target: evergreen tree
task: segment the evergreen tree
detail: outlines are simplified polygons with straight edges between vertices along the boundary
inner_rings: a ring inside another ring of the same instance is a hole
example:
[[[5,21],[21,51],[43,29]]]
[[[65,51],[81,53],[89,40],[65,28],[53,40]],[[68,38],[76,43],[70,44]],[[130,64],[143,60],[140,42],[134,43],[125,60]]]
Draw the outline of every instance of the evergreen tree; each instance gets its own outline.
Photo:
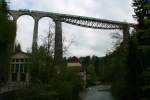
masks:
[[[141,98],[145,100],[149,100],[150,98],[150,64],[149,60],[150,56],[150,0],[134,0],[134,1],[133,5],[135,9],[136,17],[139,23],[137,28],[136,31],[137,46],[136,49],[137,52],[136,56],[137,60],[135,62],[135,58],[134,60],[136,65],[132,65],[136,67],[135,68],[134,70],[137,70],[137,74],[135,78],[139,81],[136,82],[140,83],[139,86],[141,93],[138,95],[141,95]]]
[[[8,12],[7,3],[6,4],[5,0],[1,0],[0,3],[0,84],[3,80],[3,82],[6,81],[6,74],[7,76],[6,70],[9,56],[12,49],[13,44],[15,39],[16,31],[16,27],[14,22],[9,20]]]
[[[14,50],[15,48],[14,52],[18,52],[22,51],[20,43],[16,44],[15,43],[15,47]]]
[[[133,0],[134,3],[133,4],[135,15],[134,17],[138,20],[139,24],[138,23],[139,27],[140,28],[144,27],[144,19],[148,14],[149,13],[147,4],[150,2],[149,0]]]

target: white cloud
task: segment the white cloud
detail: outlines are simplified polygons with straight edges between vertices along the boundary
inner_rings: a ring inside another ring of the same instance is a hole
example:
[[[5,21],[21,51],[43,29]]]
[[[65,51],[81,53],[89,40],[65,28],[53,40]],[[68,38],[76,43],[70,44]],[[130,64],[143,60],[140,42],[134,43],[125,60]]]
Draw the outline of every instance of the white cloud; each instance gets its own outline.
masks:
[[[33,34],[32,36],[33,31],[34,19],[33,21],[32,17],[28,16],[24,16],[20,17],[17,21],[17,38],[16,36],[17,42],[18,40],[20,44],[21,42],[21,46],[24,50],[28,50],[26,49],[31,48],[32,44],[32,38]]]

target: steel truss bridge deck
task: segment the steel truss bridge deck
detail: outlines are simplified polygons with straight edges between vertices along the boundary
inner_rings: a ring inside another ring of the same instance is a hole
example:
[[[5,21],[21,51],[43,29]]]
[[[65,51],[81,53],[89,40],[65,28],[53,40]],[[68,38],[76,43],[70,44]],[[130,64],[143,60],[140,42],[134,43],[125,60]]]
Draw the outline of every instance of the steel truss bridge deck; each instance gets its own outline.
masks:
[[[72,15],[66,14],[62,14],[49,12],[37,11],[31,10],[33,11],[25,10],[10,10],[9,13],[10,11],[10,15],[13,15],[11,16],[16,17],[16,19],[21,16],[24,15],[29,15],[33,17],[34,19],[37,18],[39,19],[43,17],[49,17],[55,20],[58,20],[62,22],[68,23],[74,25],[90,28],[99,29],[122,29],[123,27],[123,25],[127,25],[127,24],[131,27],[135,27],[135,24],[127,23],[125,22],[115,21],[102,19],[89,17],[81,16]]]

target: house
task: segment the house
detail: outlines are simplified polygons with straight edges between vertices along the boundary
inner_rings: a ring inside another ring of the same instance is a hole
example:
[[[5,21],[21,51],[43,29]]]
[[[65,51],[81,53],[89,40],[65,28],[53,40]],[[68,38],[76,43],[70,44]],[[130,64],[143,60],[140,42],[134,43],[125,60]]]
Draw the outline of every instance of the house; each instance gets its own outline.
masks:
[[[83,79],[84,83],[84,88],[86,85],[86,73],[82,65],[83,64],[81,64],[78,62],[71,62],[73,63],[69,62],[67,65],[67,68],[71,71],[75,73],[77,73],[77,75],[78,75]]]
[[[74,72],[79,72],[77,73],[83,72],[83,70],[82,65],[78,62],[74,63],[68,63],[67,65],[69,69],[70,70]]]
[[[25,84],[25,85],[29,84],[30,77],[29,74],[29,68],[31,64],[31,55],[27,53],[20,51],[17,52],[13,54],[12,55],[10,58],[9,66],[8,70],[9,68],[8,79],[8,83],[13,84],[21,84],[19,85]]]

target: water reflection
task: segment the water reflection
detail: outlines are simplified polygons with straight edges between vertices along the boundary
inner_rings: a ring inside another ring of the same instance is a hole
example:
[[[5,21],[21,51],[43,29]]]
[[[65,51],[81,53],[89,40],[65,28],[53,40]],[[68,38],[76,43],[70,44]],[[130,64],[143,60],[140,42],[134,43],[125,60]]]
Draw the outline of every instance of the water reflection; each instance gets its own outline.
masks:
[[[110,90],[110,86],[106,86],[100,85],[101,86],[96,86],[87,88],[86,90],[82,95],[82,100],[114,100],[109,90]]]

